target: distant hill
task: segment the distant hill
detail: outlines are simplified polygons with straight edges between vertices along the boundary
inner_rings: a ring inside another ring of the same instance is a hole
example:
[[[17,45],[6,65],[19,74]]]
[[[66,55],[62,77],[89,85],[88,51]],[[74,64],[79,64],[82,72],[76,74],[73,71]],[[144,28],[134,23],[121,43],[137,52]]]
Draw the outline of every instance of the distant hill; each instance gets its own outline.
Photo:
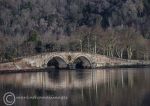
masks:
[[[110,27],[114,28],[115,27],[120,27],[124,26],[129,27],[133,27],[137,30],[146,38],[150,38],[150,1],[148,0],[0,0],[0,31],[1,35],[10,35],[14,36],[17,35],[24,36],[29,35],[32,31],[36,31],[39,35],[49,34],[52,35],[61,35],[59,36],[65,35],[70,36],[78,27],[86,25],[86,26],[91,27],[98,25],[105,29],[109,28]]]

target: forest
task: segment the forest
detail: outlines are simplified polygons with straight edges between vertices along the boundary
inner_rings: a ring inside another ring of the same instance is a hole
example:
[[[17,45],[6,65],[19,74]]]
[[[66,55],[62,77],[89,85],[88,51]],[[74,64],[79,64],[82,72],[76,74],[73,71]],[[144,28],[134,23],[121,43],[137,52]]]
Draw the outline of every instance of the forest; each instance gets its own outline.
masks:
[[[14,58],[16,58],[33,55],[40,53],[47,52],[59,52],[63,51],[74,52],[80,51],[81,52],[96,53],[104,55],[111,57],[115,57],[125,59],[132,59],[149,60],[150,58],[150,0],[0,0],[0,62],[13,61]]]

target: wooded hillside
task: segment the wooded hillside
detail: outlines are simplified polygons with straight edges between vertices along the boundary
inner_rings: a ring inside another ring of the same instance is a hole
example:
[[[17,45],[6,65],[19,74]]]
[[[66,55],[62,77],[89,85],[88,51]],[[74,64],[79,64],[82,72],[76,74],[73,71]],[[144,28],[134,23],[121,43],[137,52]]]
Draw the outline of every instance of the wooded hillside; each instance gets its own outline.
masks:
[[[114,56],[124,58],[141,58],[139,59],[149,58],[149,50],[150,28],[150,0],[0,0],[0,49],[1,61],[4,59],[10,59],[14,57],[18,57],[26,55],[48,51],[80,51],[83,47],[83,51],[90,52],[95,52],[106,55],[110,56]]]

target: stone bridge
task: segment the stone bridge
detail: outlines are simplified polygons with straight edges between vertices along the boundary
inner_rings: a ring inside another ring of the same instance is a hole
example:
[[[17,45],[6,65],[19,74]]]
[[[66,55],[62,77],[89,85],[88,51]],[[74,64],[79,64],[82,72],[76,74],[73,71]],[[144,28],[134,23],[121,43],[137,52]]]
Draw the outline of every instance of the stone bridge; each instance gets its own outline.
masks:
[[[148,63],[143,61],[135,60],[129,60],[114,58],[108,57],[103,55],[87,53],[79,52],[52,52],[48,53],[43,53],[38,55],[27,57],[22,59],[22,61],[27,63],[33,67],[40,68],[54,67],[57,68],[68,68],[72,69],[77,68],[95,68],[109,66],[117,66],[128,65],[145,64],[149,64],[149,61]]]
[[[42,68],[51,67],[49,66],[54,66],[58,68],[62,68],[75,67],[78,65],[78,67],[94,68],[92,67],[94,67],[97,60],[95,55],[90,54],[86,53],[74,52],[76,53],[66,52],[52,52],[50,53],[44,53],[39,55],[28,57],[23,59],[23,61],[25,61],[32,66]]]

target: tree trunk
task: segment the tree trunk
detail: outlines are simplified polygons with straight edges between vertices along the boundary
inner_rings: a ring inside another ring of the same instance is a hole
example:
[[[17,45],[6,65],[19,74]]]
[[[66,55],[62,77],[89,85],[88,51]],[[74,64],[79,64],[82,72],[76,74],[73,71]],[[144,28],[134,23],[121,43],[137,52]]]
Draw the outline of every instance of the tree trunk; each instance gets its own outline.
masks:
[[[128,58],[128,59],[132,59],[132,57],[133,53],[131,52],[133,52],[131,47],[129,48],[127,48]]]

